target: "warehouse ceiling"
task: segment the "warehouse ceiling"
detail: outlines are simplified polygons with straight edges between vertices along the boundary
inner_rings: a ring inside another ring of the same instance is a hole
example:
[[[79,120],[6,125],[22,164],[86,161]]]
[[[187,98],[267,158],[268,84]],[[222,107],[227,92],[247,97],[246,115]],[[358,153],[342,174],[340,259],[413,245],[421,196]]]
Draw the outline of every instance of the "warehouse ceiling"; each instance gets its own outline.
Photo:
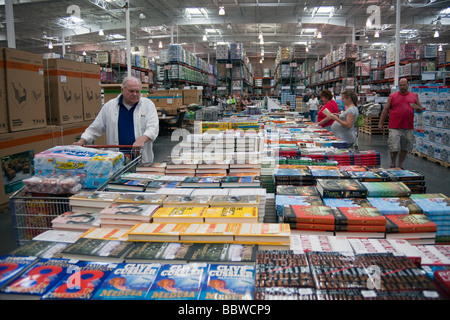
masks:
[[[370,0],[360,1],[338,0],[277,0],[214,0],[210,1],[152,0],[6,0],[12,1],[13,23],[4,0],[0,0],[0,46],[7,47],[8,24],[14,27],[16,49],[40,53],[53,52],[61,54],[63,45],[66,53],[84,51],[94,56],[96,51],[126,48],[126,10],[130,16],[130,43],[133,50],[139,49],[141,53],[151,56],[158,56],[160,41],[165,49],[171,43],[179,43],[187,50],[203,58],[215,57],[215,46],[222,42],[242,42],[248,57],[259,57],[263,48],[266,57],[274,57],[279,47],[288,46],[295,43],[305,43],[309,48],[308,56],[316,58],[330,52],[343,43],[356,42],[368,52],[385,49],[386,44],[395,42],[397,3],[400,2],[400,43],[438,43],[449,49],[450,35],[450,0]],[[220,6],[225,10],[225,15],[219,15]],[[436,30],[440,33],[440,37],[433,37]],[[47,47],[51,40],[53,49]],[[98,35],[101,28],[105,35]],[[375,38],[376,30],[380,36]]]

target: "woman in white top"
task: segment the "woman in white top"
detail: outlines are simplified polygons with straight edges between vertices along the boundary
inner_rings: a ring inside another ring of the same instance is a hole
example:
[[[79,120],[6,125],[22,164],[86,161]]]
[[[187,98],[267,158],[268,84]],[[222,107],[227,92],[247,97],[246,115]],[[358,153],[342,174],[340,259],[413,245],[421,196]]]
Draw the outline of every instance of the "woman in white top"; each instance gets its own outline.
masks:
[[[319,102],[315,94],[312,94],[311,97],[307,103],[308,108],[310,115],[311,121],[314,122],[317,114]]]
[[[345,111],[340,114],[334,114],[328,117],[334,120],[334,122],[331,127],[331,132],[337,137],[347,142],[347,148],[353,148],[357,147],[357,128],[354,126],[359,114],[357,106],[358,102],[358,97],[352,90],[347,90],[341,93],[342,101],[345,106]]]

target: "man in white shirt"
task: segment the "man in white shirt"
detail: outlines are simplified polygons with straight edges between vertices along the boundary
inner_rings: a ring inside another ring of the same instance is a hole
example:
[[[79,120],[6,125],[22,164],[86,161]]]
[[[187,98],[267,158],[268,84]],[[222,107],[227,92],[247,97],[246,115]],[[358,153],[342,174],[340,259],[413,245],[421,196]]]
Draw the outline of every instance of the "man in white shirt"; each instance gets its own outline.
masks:
[[[132,145],[134,150],[142,149],[142,163],[153,163],[153,155],[152,144],[157,138],[159,131],[159,122],[156,108],[153,102],[149,99],[145,98],[141,98],[142,85],[139,79],[132,77],[126,77],[122,83],[120,95],[104,104],[97,117],[81,136],[81,139],[73,144],[83,146],[92,142],[106,132],[106,140],[108,145]]]

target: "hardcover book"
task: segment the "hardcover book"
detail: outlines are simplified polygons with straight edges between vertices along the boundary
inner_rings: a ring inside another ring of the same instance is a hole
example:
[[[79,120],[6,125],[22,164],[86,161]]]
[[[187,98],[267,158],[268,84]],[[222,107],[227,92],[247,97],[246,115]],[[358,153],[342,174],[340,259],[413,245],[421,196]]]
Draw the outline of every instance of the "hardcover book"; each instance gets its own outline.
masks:
[[[367,188],[367,197],[409,197],[411,194],[411,190],[402,182],[362,182],[363,186]]]
[[[276,194],[279,195],[288,195],[309,196],[319,196],[319,194],[315,186],[303,186],[283,185],[277,185]]]
[[[138,242],[128,254],[125,258],[125,262],[130,263],[187,263],[191,256],[191,248],[195,245],[192,243],[168,242]]]
[[[190,253],[189,262],[197,262],[237,264],[247,264],[254,265],[258,248],[257,244],[246,244],[224,243],[195,243],[190,249]]]
[[[425,215],[421,214],[407,214],[405,215],[386,215],[386,219],[391,223],[387,225],[387,233],[401,233],[422,232],[437,232],[437,225],[432,221]]]
[[[323,206],[324,204],[320,196],[295,196],[281,195],[277,195],[275,199],[275,203],[277,216],[281,220],[283,219],[284,211],[284,207],[289,205],[310,206]]]
[[[450,214],[450,199],[448,198],[413,198],[413,201],[421,208],[424,213],[430,216],[441,215],[446,215]]]
[[[125,255],[134,247],[134,243],[125,241],[84,238],[80,238],[77,242],[68,245],[62,252],[62,257],[68,259],[75,259],[83,261],[104,262],[111,262],[118,263],[123,262]]]
[[[147,294],[146,299],[153,300],[198,300],[201,290],[201,286],[205,279],[208,266],[206,263],[191,263],[189,264],[165,264],[161,266],[155,279]]]
[[[335,225],[335,215],[333,211],[330,207],[326,206],[311,206],[293,205],[285,206],[284,211],[284,223],[293,223],[316,224],[322,224]]]
[[[260,176],[241,176],[243,177],[235,176],[227,176],[222,180],[221,185],[221,186],[225,188],[232,187],[260,187],[261,185],[261,181]]]
[[[40,259],[34,256],[18,256],[6,255],[0,257],[0,288],[2,287],[14,279],[34,264]]]
[[[108,276],[102,283],[94,295],[92,299],[105,300],[142,300],[146,297],[147,293],[154,281],[161,265],[157,263],[147,263],[143,264],[135,263],[120,263]]]
[[[210,264],[206,274],[206,278],[202,286],[199,300],[253,300],[254,296],[255,270],[255,266],[243,265],[211,264]]]
[[[323,198],[364,198],[368,195],[366,187],[362,183],[357,180],[351,179],[317,179],[317,183],[316,187],[319,192]]]
[[[68,270],[68,271],[47,293],[43,295],[42,299],[54,299],[87,300],[92,299],[97,289],[110,273],[118,265],[102,262],[80,262]]]
[[[380,212],[377,208],[371,207],[337,207],[337,210],[334,211],[335,217],[335,224],[338,225],[376,225],[385,227],[386,223],[386,219]],[[382,229],[383,233],[385,228]]]
[[[366,199],[368,198],[323,198],[323,204],[332,208],[341,207],[372,207],[372,204]]]
[[[411,199],[408,197],[368,197],[367,199],[372,205],[372,206],[377,208],[383,215],[394,214],[418,214],[423,213],[422,209]]]

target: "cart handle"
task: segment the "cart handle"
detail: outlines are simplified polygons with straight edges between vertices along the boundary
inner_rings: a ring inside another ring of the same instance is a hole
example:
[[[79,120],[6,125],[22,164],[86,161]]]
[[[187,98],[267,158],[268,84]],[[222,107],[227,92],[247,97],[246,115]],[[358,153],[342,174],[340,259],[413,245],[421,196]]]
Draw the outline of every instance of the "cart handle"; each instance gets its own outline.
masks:
[[[83,147],[96,148],[131,148],[134,146],[132,145],[86,145]]]

